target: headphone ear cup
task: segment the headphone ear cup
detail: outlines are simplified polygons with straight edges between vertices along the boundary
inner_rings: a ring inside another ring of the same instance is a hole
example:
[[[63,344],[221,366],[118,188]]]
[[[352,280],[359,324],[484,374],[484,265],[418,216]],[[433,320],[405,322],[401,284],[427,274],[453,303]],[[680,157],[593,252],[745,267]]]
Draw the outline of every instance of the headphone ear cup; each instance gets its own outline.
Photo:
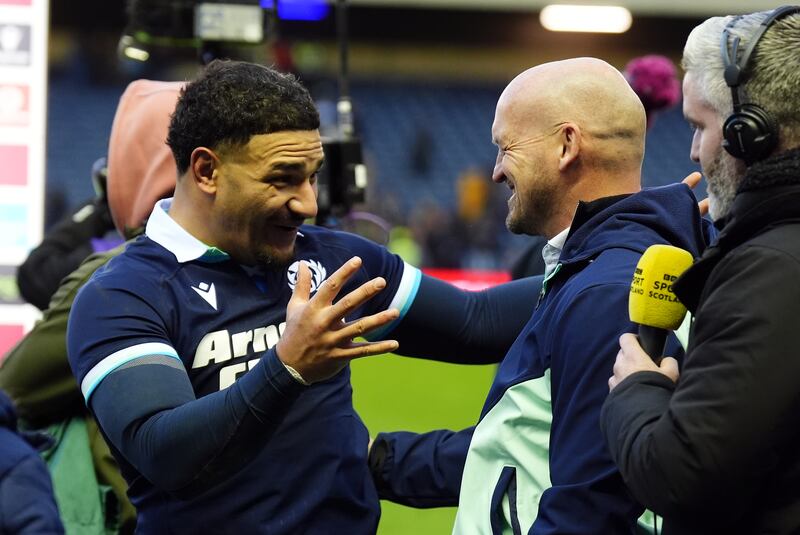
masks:
[[[739,111],[732,114],[725,120],[723,127],[723,146],[727,152],[736,158],[743,159],[749,165],[768,156],[776,146],[778,136],[776,123],[766,111],[756,104],[746,103],[741,106]]]

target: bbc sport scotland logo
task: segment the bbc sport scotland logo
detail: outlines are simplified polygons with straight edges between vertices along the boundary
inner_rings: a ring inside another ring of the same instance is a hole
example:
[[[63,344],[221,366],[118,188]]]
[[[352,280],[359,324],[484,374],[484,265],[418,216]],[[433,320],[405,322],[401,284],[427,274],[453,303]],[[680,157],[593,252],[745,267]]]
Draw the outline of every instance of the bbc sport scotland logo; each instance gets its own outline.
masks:
[[[297,281],[297,275],[300,263],[304,261],[309,268],[312,276],[310,294],[314,294],[325,279],[327,275],[326,269],[318,261],[312,260],[303,260],[301,261],[296,261],[289,267],[287,272],[288,280],[288,284],[291,290],[294,291]]]

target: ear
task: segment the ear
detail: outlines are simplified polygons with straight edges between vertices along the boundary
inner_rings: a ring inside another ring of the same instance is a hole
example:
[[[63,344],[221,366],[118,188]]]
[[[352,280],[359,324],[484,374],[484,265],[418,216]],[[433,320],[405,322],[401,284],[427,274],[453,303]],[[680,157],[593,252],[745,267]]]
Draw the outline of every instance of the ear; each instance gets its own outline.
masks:
[[[192,152],[190,159],[190,175],[195,183],[201,191],[210,194],[216,193],[217,186],[216,182],[218,178],[218,169],[220,165],[220,160],[216,154],[212,150],[205,147],[197,147]]]
[[[582,139],[582,135],[579,126],[573,123],[565,123],[561,128],[560,134],[561,150],[561,154],[559,158],[559,171],[563,172],[576,162],[580,152]]]

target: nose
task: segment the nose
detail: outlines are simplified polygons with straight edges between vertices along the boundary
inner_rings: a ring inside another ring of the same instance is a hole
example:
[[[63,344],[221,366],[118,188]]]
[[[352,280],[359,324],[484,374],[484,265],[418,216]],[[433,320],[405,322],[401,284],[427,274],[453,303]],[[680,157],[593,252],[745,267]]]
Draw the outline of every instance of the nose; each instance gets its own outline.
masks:
[[[693,162],[698,163],[700,162],[699,151],[700,151],[701,137],[699,130],[695,130],[693,135],[691,147],[690,152],[690,158]]]
[[[494,168],[493,167],[492,178],[493,182],[498,183],[503,183],[506,179],[504,172],[502,168],[502,151],[498,151]]]
[[[317,193],[316,184],[312,184],[310,180],[305,180],[298,187],[295,193],[289,201],[287,205],[290,211],[303,219],[314,218],[317,214]]]

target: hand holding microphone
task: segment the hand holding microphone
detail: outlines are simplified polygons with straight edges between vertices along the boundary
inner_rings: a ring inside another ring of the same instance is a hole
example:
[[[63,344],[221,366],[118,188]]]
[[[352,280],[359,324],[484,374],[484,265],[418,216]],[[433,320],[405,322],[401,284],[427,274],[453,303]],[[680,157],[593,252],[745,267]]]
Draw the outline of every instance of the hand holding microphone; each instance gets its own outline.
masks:
[[[679,327],[686,313],[686,309],[673,293],[671,284],[694,262],[690,252],[673,246],[658,244],[648,248],[637,264],[631,285],[629,300],[629,316],[631,321],[639,325],[638,337],[631,334],[625,334],[620,337],[620,349],[614,367],[614,374],[609,380],[609,386],[611,390],[627,376],[638,371],[659,371],[676,381],[678,376],[677,362],[671,358],[662,359],[667,333]]]

